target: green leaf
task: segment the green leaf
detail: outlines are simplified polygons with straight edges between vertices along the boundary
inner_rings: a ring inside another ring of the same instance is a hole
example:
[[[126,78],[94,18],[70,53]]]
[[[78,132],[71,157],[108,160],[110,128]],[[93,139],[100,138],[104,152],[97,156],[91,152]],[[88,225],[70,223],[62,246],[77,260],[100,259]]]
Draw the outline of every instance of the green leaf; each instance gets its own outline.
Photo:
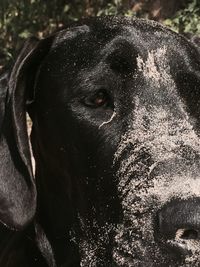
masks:
[[[63,9],[63,12],[66,13],[70,10],[70,6],[69,5],[65,5]]]
[[[23,38],[24,39],[28,38],[31,34],[28,30],[26,30],[22,31],[20,34],[19,32],[19,37]]]

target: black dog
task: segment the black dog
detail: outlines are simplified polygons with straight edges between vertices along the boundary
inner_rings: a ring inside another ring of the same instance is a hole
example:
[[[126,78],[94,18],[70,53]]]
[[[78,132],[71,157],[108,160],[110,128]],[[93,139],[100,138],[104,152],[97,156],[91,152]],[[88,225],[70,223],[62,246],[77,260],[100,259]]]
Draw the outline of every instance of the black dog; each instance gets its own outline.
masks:
[[[156,23],[149,21],[122,18],[108,17],[88,20],[80,24],[61,31],[41,41],[30,39],[20,54],[10,74],[2,79],[1,124],[1,202],[0,220],[9,228],[18,230],[18,232],[2,230],[5,240],[10,234],[15,241],[10,247],[11,252],[21,246],[21,264],[9,263],[5,255],[9,256],[9,249],[2,253],[4,266],[47,266],[34,245],[35,243],[49,266],[87,267],[104,266],[200,266],[200,139],[198,135],[200,120],[200,56],[197,48],[183,37]],[[34,156],[36,161],[36,186],[32,175],[25,116],[27,109],[33,122],[31,138]]]

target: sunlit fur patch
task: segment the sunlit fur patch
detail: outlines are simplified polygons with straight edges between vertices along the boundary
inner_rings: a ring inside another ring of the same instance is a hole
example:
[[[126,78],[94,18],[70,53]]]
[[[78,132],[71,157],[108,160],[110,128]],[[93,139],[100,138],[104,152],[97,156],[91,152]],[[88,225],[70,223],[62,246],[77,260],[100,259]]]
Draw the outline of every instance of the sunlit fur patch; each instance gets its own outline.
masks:
[[[159,48],[156,50],[148,51],[148,55],[146,61],[140,56],[137,57],[137,60],[138,70],[143,73],[144,77],[145,78],[150,81],[154,85],[158,87],[159,84],[167,84],[172,81],[169,72],[169,66],[167,65],[166,56],[166,47],[164,46],[163,48]],[[156,63],[160,62],[159,63],[159,64]]]
[[[78,225],[76,225],[70,233],[71,237],[71,242],[72,242],[79,246],[79,252],[81,256],[81,260],[80,265],[82,267],[91,266],[89,267],[104,266],[106,262],[110,267],[111,261],[110,257],[111,253],[108,249],[110,246],[111,237],[115,231],[115,226],[112,224],[106,223],[106,221],[104,225],[99,225],[95,218],[95,217],[90,221],[86,219],[79,215],[78,218]],[[78,226],[78,232],[76,231]]]

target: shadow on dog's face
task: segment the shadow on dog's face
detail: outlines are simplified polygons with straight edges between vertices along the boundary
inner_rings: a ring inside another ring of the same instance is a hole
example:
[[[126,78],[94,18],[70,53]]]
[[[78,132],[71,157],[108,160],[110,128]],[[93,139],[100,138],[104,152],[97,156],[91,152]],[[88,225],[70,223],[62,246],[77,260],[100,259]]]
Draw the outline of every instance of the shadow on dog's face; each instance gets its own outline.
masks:
[[[80,266],[198,266],[200,253],[200,140],[198,136],[200,108],[200,57],[195,47],[184,38],[155,23],[135,20],[110,18],[100,18],[60,32],[49,38],[48,44],[44,45],[40,42],[35,52],[39,60],[32,56],[32,64],[29,70],[30,75],[27,98],[32,101],[29,105],[28,109],[33,121],[32,144],[36,162],[36,174],[38,193],[38,209],[40,222],[49,236],[58,261],[62,262],[56,240],[66,238],[65,254],[73,261],[77,260],[75,255],[80,255]],[[37,55],[43,53],[42,59]]]

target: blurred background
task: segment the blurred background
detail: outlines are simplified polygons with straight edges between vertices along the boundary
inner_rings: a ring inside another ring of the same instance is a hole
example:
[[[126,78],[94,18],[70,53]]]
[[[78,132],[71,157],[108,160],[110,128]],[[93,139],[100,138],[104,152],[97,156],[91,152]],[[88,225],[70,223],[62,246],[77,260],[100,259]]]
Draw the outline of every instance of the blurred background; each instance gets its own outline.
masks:
[[[135,16],[141,18],[146,18],[155,20],[167,25],[176,31],[191,36],[200,36],[200,0],[112,0],[110,1],[102,0],[32,0],[0,0],[0,69],[9,62],[12,62],[12,60],[26,38],[32,35],[38,36],[40,38],[44,37],[73,21],[75,21],[81,18],[90,16],[111,15],[118,15]]]

